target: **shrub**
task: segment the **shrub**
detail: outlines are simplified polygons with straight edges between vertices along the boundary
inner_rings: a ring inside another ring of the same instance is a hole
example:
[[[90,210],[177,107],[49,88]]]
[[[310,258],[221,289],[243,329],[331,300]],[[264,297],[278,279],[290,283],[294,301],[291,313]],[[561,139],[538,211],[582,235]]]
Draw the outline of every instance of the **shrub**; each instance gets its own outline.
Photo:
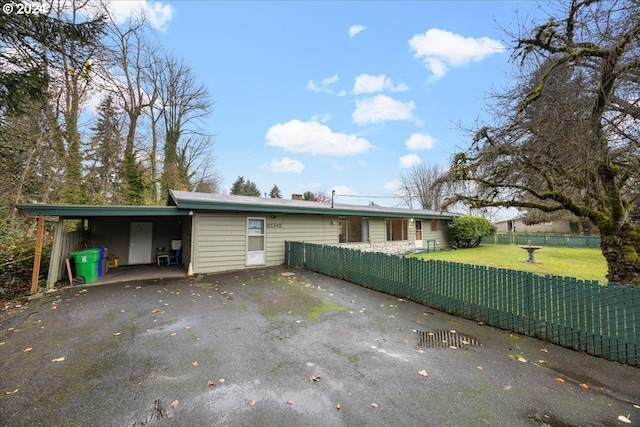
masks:
[[[471,248],[476,247],[480,244],[482,237],[484,237],[492,234],[496,231],[496,227],[487,220],[486,218],[478,216],[462,216],[455,219],[449,226],[450,234],[454,244],[452,245],[456,248]]]
[[[35,248],[35,237],[29,236],[21,230],[4,229],[0,230],[0,270],[0,301],[12,300],[24,296],[28,295],[30,288]],[[48,271],[49,260],[51,252],[51,243],[47,242],[43,246],[39,280],[41,281],[45,279]]]

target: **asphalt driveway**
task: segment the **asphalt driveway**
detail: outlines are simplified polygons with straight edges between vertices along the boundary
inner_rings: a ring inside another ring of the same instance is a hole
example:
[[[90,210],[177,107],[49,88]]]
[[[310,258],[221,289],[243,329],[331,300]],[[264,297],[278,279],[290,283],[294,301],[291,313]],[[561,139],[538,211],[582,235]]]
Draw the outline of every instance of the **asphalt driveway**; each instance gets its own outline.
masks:
[[[303,270],[282,267],[192,278],[138,281],[67,289],[30,303],[13,313],[3,312],[0,318],[0,424],[4,426],[379,426],[615,426],[640,425],[640,370],[445,314],[423,306]]]

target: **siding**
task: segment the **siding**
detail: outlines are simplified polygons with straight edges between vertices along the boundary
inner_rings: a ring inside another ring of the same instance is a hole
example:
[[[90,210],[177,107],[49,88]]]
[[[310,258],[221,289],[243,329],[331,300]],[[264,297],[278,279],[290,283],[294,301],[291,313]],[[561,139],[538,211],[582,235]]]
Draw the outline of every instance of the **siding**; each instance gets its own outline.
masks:
[[[235,214],[223,213],[197,213],[194,218],[194,235],[193,265],[194,273],[208,273],[241,269],[245,268],[246,232],[246,222],[248,217],[266,219],[266,244],[265,265],[279,265],[284,263],[285,240],[296,240],[322,244],[337,244],[338,236],[337,217],[330,217],[322,215],[295,215],[272,213],[260,214],[245,212]]]
[[[328,245],[338,245],[338,216],[321,215],[243,212],[230,213],[226,212],[197,212],[193,218],[193,239],[191,253],[194,273],[209,273],[244,269],[246,256],[246,230],[247,218],[264,218],[266,222],[266,231],[265,265],[270,266],[284,264],[285,241],[289,240]],[[386,242],[386,218],[369,218],[369,231],[372,242]],[[437,240],[440,248],[448,246],[447,231],[430,232],[430,220],[423,220],[423,240]],[[408,242],[413,243],[415,239],[414,222],[408,221]]]

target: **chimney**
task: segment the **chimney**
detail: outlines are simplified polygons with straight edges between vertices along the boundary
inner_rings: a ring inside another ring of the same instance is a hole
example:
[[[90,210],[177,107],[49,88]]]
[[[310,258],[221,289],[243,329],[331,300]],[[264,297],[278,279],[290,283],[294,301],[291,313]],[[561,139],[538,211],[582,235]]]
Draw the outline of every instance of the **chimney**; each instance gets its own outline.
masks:
[[[292,194],[291,199],[294,200],[303,200],[303,195],[299,194]]]

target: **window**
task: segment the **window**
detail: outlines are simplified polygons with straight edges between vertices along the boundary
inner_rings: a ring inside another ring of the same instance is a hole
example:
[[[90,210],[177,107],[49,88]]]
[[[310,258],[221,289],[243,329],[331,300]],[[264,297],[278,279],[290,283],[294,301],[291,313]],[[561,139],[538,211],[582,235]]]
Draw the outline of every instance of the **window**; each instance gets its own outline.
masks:
[[[443,231],[444,229],[444,225],[443,220],[437,219],[433,219],[435,220],[431,220],[431,231]]]
[[[367,218],[355,217],[349,218],[339,218],[339,243],[360,242],[366,242],[369,238],[369,221]]]
[[[408,219],[386,219],[386,233],[387,241],[397,241],[408,240]]]

